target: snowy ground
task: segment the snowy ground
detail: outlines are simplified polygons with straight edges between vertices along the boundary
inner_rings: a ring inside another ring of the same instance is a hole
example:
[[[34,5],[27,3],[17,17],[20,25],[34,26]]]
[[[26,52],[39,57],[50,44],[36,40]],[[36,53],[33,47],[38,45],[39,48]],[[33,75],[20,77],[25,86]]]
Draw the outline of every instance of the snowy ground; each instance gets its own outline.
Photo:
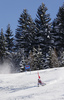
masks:
[[[41,78],[42,81],[46,83],[46,85],[44,86],[39,86],[38,88],[37,83],[38,76],[37,73],[38,71],[30,72],[32,73],[28,72],[24,73],[8,74],[0,74],[0,100],[64,100],[64,69],[63,67],[61,68],[57,68],[42,70],[39,71],[39,74]]]

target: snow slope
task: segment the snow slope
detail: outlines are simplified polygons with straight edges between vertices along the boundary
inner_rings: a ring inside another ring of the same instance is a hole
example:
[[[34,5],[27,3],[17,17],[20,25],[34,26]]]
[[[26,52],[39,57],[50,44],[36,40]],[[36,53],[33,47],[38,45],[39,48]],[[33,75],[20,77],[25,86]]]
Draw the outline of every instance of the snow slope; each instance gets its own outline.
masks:
[[[0,74],[0,100],[64,100],[64,68],[62,67],[63,68],[58,68],[48,69],[44,70],[34,71],[30,73],[30,72],[21,73],[9,74]],[[38,88],[37,83],[38,77],[37,73],[38,71],[41,78],[42,82],[44,82],[47,84],[44,86],[39,86]]]

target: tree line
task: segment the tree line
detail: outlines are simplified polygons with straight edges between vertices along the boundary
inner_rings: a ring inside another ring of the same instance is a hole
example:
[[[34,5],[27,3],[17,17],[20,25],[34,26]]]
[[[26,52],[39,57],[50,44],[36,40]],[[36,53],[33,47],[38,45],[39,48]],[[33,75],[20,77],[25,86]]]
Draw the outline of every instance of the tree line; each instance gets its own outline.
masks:
[[[15,34],[15,36],[13,36],[13,33],[10,27],[10,24],[8,24],[7,29],[5,33],[3,33],[3,29],[1,29],[0,36],[0,61],[1,65],[4,61],[7,62],[12,62],[15,67],[15,71],[16,69],[20,70],[20,66],[23,71],[26,64],[30,64],[32,70],[48,68],[57,67],[62,66],[61,62],[63,62],[63,59],[62,54],[64,50],[64,2],[63,4],[59,9],[55,19],[51,22],[50,14],[47,14],[47,10],[48,10],[44,3],[43,3],[38,7],[36,16],[35,20],[33,20],[27,10],[28,9],[24,9],[20,16],[20,18],[18,20],[18,25]],[[54,63],[55,62],[57,63]]]

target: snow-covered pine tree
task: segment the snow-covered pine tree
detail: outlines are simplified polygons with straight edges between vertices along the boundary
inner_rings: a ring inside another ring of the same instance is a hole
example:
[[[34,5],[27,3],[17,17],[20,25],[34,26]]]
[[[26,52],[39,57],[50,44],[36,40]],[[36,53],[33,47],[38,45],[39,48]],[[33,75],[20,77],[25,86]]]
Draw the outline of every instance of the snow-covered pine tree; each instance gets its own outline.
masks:
[[[31,70],[35,70],[33,68],[34,63],[34,59],[33,52],[30,50],[28,58],[28,62],[30,66]]]
[[[43,59],[42,48],[41,50],[40,46],[38,46],[38,49],[35,49],[33,46],[33,52],[31,51],[28,58],[30,63],[31,69],[32,70],[40,69],[44,69],[43,64]]]
[[[44,57],[44,64],[43,65],[45,69],[50,68],[50,51],[48,51]]]
[[[31,69],[32,70],[36,70],[37,68],[37,64],[38,66],[37,61],[38,63],[37,56],[37,48],[36,50],[34,46],[33,48],[33,51],[30,51],[30,53],[28,59],[30,63]]]
[[[59,9],[59,11],[57,15],[57,22],[59,30],[59,37],[61,37],[61,41],[60,39],[61,43],[61,46],[60,47],[64,48],[64,2],[63,4]]]
[[[64,65],[64,50],[61,54],[60,66],[61,67],[63,67]]]
[[[27,59],[24,52],[24,48],[22,49],[21,50],[21,59],[19,63],[20,68],[20,72],[25,71],[25,66],[28,65],[28,57]]]
[[[13,40],[14,40],[12,32],[10,28],[10,24],[8,24],[7,29],[5,35],[7,46],[6,44],[7,50],[8,52],[12,52],[13,50],[14,45]]]
[[[19,19],[18,22],[19,24],[17,30],[16,28],[16,33],[15,38],[16,36],[16,40],[17,44],[16,42],[16,48],[20,49],[18,48],[24,48],[24,50],[27,56],[27,54],[28,54],[30,50],[32,50],[33,47],[35,43],[35,38],[34,40],[35,36],[35,25],[30,15],[28,14],[26,9],[24,9],[22,14],[21,14]]]
[[[49,14],[46,14],[47,8],[45,5],[45,4],[42,3],[39,7],[37,11],[36,20],[35,18],[36,27],[37,27],[36,31],[37,35],[36,33],[37,37],[36,37],[38,45],[40,45],[41,49],[42,47],[43,52],[47,52],[49,48],[50,42],[50,30],[51,26],[50,21],[51,19]],[[48,39],[48,37],[49,37],[49,38]]]
[[[51,54],[50,58],[51,66],[50,65],[51,68],[58,67],[59,67],[59,63],[58,58],[55,47],[54,50],[52,47],[50,50],[50,56]]]
[[[53,32],[52,36],[54,41],[53,45],[57,48],[58,51],[62,49],[63,47],[64,49],[64,2],[63,4],[60,8],[59,6],[59,11],[58,11],[56,19],[54,19],[53,23],[52,27],[53,25],[53,29],[52,32]]]
[[[37,53],[37,57],[38,63],[37,61],[38,65],[37,68],[42,69],[44,69],[43,62],[44,64],[43,59],[42,49],[41,49],[39,45],[38,47]]]
[[[5,45],[6,47],[5,42],[5,38],[3,33],[3,29],[1,29],[0,36],[0,63],[3,63],[4,58],[6,49]]]
[[[25,50],[21,49],[19,50],[18,50],[14,52],[12,52],[13,62],[13,63],[15,67],[15,71],[19,71],[20,73],[20,67],[22,67],[21,64],[22,59],[23,61],[24,51]]]

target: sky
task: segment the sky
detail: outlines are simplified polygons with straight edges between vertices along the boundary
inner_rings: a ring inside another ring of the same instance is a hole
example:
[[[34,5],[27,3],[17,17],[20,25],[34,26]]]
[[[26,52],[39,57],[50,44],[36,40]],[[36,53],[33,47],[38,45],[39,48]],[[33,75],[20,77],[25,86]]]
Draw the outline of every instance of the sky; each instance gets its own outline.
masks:
[[[63,4],[64,0],[0,0],[0,32],[2,27],[3,28],[3,32],[5,33],[7,28],[7,25],[10,24],[11,29],[14,35],[15,33],[15,31],[17,27],[18,23],[18,18],[19,20],[21,13],[22,15],[23,9],[27,9],[28,10],[28,14],[30,14],[33,20],[36,18],[37,10],[42,3],[46,4],[45,5],[48,9],[47,14],[50,14],[51,21],[53,21],[54,18],[56,18],[56,14],[58,13],[59,7],[61,7]]]

